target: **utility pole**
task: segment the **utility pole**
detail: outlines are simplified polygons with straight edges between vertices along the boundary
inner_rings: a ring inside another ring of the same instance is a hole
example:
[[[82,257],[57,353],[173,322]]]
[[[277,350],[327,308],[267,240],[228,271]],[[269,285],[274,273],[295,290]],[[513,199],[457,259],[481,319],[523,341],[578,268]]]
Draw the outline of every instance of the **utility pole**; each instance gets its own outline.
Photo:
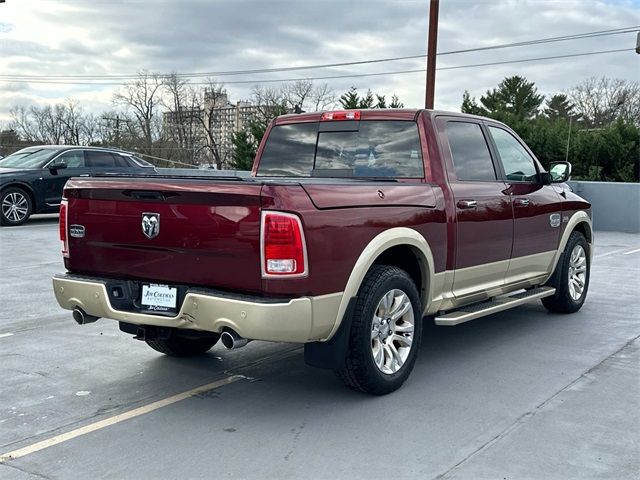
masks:
[[[427,56],[426,89],[425,104],[425,108],[430,109],[434,108],[435,85],[436,65],[437,43],[439,0],[430,0]]]

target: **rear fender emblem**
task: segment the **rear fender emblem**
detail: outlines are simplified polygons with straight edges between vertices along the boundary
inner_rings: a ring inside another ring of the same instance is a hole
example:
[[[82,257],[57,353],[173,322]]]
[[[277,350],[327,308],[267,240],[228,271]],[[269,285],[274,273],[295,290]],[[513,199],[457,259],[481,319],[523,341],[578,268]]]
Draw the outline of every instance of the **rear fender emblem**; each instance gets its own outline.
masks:
[[[559,227],[561,223],[561,215],[557,213],[550,215],[549,219],[551,227]]]
[[[146,212],[142,214],[142,230],[145,236],[152,239],[158,236],[160,228],[160,214]]]
[[[69,234],[71,237],[78,238],[83,238],[85,235],[85,227],[82,225],[74,224],[69,226]]]

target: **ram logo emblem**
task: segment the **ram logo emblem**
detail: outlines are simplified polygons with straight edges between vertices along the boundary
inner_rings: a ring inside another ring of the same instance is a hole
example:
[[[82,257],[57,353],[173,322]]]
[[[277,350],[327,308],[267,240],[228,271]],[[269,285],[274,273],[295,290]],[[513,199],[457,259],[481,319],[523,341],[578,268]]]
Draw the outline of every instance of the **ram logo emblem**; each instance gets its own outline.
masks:
[[[142,230],[145,236],[152,239],[158,236],[160,228],[160,214],[156,213],[142,213]]]
[[[559,227],[561,223],[561,215],[557,213],[553,214],[551,214],[549,218],[551,227]]]

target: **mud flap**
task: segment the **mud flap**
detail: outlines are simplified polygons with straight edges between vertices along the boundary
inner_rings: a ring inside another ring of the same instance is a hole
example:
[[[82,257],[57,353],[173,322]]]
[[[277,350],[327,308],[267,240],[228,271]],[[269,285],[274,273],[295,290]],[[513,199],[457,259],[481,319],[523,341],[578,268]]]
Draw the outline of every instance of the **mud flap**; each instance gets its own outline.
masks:
[[[312,342],[304,344],[304,360],[307,365],[318,368],[336,370],[344,366],[349,340],[353,311],[355,307],[356,297],[352,297],[349,301],[346,311],[340,326],[334,335],[329,341],[323,342]]]

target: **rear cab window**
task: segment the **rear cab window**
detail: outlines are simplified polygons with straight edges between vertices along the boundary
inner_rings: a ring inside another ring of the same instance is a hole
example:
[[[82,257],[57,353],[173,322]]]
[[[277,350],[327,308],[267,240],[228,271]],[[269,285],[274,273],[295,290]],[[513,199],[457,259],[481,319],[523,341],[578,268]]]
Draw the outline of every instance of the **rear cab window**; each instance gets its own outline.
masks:
[[[277,125],[272,128],[261,156],[257,172],[257,176],[348,177],[371,178],[424,178],[424,168],[417,122],[409,120],[362,120],[360,121],[314,122]]]

